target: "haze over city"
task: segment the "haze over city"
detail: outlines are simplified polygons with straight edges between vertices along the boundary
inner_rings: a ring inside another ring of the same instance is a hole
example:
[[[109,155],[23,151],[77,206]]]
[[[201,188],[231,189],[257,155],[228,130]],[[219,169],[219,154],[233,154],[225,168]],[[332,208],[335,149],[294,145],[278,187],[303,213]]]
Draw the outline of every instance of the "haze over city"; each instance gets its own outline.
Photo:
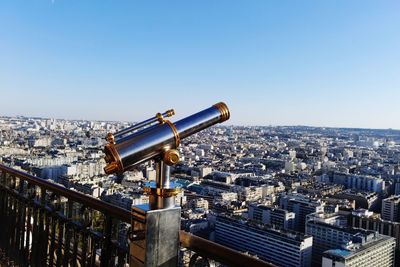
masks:
[[[303,125],[341,127],[390,128],[400,129],[398,100],[400,96],[400,20],[398,13],[400,6],[399,1],[337,1],[333,2],[311,1],[216,1],[187,2],[183,1],[155,1],[151,3],[123,1],[117,3],[112,1],[1,1],[0,6],[0,31],[0,87],[2,98],[0,114],[11,116],[19,115],[75,119],[139,121],[165,109],[175,108],[179,118],[219,101],[224,101],[229,104],[232,114],[231,125]]]

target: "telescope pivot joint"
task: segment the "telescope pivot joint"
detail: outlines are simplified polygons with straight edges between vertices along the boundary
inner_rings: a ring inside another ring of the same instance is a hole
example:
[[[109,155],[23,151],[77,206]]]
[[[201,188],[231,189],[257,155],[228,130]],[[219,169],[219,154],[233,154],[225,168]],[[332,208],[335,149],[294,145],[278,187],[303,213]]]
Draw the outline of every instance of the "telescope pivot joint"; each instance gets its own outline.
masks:
[[[170,166],[174,165],[178,163],[179,163],[180,159],[180,155],[178,150],[174,149],[169,149],[164,153],[163,158],[164,163]]]

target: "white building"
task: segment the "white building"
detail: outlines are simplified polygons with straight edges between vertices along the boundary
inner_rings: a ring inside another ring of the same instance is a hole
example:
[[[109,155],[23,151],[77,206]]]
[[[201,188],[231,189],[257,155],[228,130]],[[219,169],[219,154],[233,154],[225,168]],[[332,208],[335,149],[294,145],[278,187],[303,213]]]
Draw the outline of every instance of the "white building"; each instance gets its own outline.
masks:
[[[302,266],[311,266],[312,237],[310,236],[295,232],[282,230],[278,230],[267,227],[262,227],[255,224],[238,220],[230,217],[220,215],[216,217],[215,232],[215,238],[216,242],[236,250],[249,253],[256,256],[265,261],[270,262],[279,266],[295,267]]]
[[[306,234],[313,236],[313,254],[312,258],[313,266],[320,266],[323,260],[323,254],[328,250],[332,250],[341,249],[355,243],[362,244],[369,240],[376,237],[377,238],[380,236],[378,232],[374,231],[348,227],[347,224],[347,217],[343,216],[338,213],[329,214],[321,213],[307,215]],[[395,239],[392,240],[395,246]],[[356,265],[360,267],[365,265]],[[390,265],[382,265],[386,267]]]
[[[383,235],[376,234],[372,235],[360,237],[360,242],[350,244],[342,248],[329,250],[324,252],[322,260],[322,267],[350,267],[354,266],[371,267],[390,267],[395,266],[395,238]]]

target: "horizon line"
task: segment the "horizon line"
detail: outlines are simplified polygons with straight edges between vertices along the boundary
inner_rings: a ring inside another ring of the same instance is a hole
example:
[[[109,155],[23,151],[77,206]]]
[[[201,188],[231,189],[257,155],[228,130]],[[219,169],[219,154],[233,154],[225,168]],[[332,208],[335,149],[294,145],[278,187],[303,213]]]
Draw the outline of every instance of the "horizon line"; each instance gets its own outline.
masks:
[[[361,127],[357,127],[335,126],[320,126],[301,124],[295,124],[291,125],[285,124],[276,125],[272,124],[266,125],[262,125],[256,124],[252,125],[228,124],[224,124],[222,125],[218,124],[214,126],[233,127],[301,127],[318,128],[339,129],[370,130],[383,130],[400,131],[400,129],[394,128],[389,128]],[[98,122],[129,123],[138,123],[141,121],[133,121],[113,120],[109,120],[87,119],[69,119],[65,118],[45,117],[37,116],[17,115],[13,116],[7,115],[0,115],[0,118],[16,118],[21,117],[31,119],[45,119],[49,120],[49,119],[69,121],[93,121]]]

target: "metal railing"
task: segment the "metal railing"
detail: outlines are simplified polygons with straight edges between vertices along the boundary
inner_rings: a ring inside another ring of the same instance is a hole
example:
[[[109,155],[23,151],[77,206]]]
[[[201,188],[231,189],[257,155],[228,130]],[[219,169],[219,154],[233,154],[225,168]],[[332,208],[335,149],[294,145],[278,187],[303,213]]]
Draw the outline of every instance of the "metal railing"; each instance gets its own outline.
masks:
[[[7,266],[126,266],[129,261],[128,239],[131,216],[130,211],[115,206],[97,199],[75,191],[67,189],[59,185],[0,164],[0,267],[5,260]],[[274,266],[255,258],[182,231],[180,231],[180,239],[182,251],[190,251],[189,266],[212,266],[212,262],[216,261],[227,266]]]
[[[0,165],[0,246],[5,254],[17,265],[22,266],[97,266],[124,266],[128,261],[128,250],[126,244],[120,242],[122,222],[129,222],[130,218],[129,212],[75,191],[69,190],[61,186],[5,166]]]

